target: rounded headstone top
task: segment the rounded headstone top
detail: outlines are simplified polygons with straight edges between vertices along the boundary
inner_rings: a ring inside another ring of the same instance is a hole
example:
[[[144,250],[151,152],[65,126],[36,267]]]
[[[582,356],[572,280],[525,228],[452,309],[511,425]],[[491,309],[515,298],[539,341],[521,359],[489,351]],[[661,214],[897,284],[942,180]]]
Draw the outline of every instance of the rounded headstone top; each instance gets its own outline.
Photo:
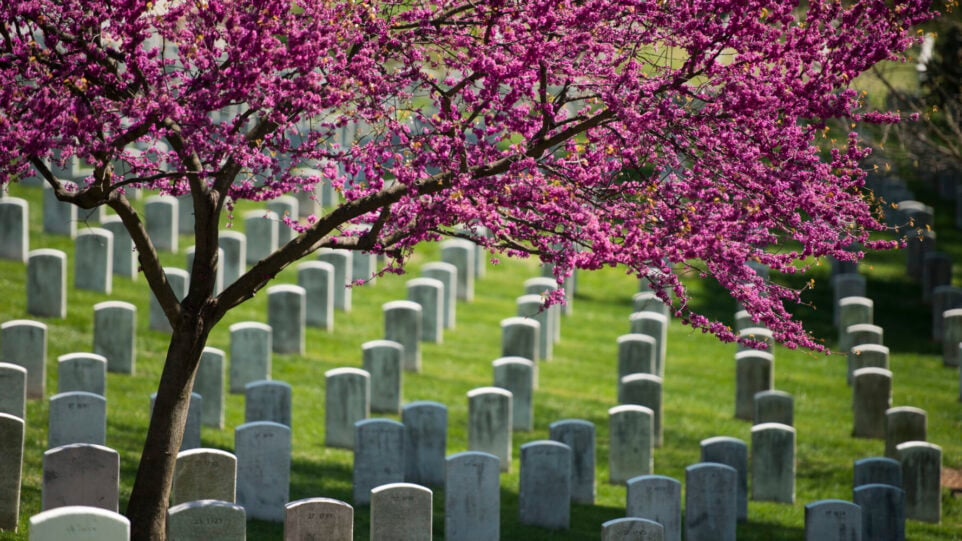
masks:
[[[163,267],[164,272],[168,276],[176,276],[180,277],[184,279],[189,279],[189,275],[188,271],[179,268],[173,267]]]
[[[506,318],[501,320],[500,325],[503,328],[507,326],[512,326],[517,325],[533,327],[540,329],[540,323],[532,319],[518,316]]]
[[[874,491],[878,490],[904,492],[902,488],[887,484],[881,483],[871,483],[867,484],[863,484],[853,488],[853,492],[855,493],[867,491]]]
[[[767,328],[763,327],[753,326],[755,327],[748,327],[741,330],[738,334],[739,337],[746,337],[751,338],[757,336],[764,338],[772,338],[773,334],[771,330]]]
[[[917,407],[907,406],[899,406],[897,407],[893,407],[886,410],[886,415],[897,414],[912,414],[917,415],[926,416],[926,410]]]
[[[608,520],[602,524],[602,528],[605,529],[612,528],[624,524],[626,525],[631,524],[643,524],[656,526],[659,528],[663,529],[663,525],[660,523],[652,520],[636,517],[624,517]]]
[[[464,239],[449,239],[440,243],[440,248],[443,250],[448,248],[452,248],[473,249],[474,243],[468,240]]]
[[[805,509],[811,509],[829,507],[859,508],[860,507],[852,502],[838,499],[825,499],[809,503],[805,505]]]
[[[214,355],[225,356],[224,350],[214,347],[208,346],[204,346],[203,353],[213,354]]]
[[[91,399],[95,399],[98,401],[107,402],[104,396],[95,393],[84,391],[69,391],[56,394],[50,397],[51,401],[73,397]]]
[[[312,270],[323,270],[333,274],[335,270],[334,266],[330,263],[325,261],[306,261],[297,265],[297,271]]]
[[[508,365],[522,365],[533,368],[536,365],[530,360],[522,357],[514,356],[507,357],[502,357],[491,362],[493,367],[498,367]]]
[[[481,387],[473,389],[467,392],[467,397],[470,399],[478,396],[487,395],[500,395],[511,399],[514,395],[508,390],[498,387],[488,386],[486,387]]]
[[[75,359],[84,359],[91,358],[106,363],[107,361],[106,357],[98,354],[86,352],[73,352],[59,356],[58,357],[58,362],[62,362],[69,361]]]
[[[521,445],[520,448],[522,451],[526,449],[535,447],[546,448],[557,448],[560,450],[564,450],[570,453],[571,449],[569,445],[553,440],[536,440]]]
[[[103,310],[120,309],[128,311],[136,312],[136,307],[134,304],[122,301],[118,301],[106,301],[95,304],[93,308],[95,312]]]
[[[856,354],[856,355],[864,353],[877,353],[886,355],[889,355],[890,351],[888,347],[880,344],[860,344],[852,347],[850,351]]]
[[[301,286],[290,284],[280,284],[269,287],[267,290],[267,295],[278,294],[294,294],[300,296],[306,296],[306,290]]]
[[[307,167],[297,167],[291,169],[291,173],[293,176],[304,177],[312,177],[316,176],[318,177],[322,176],[322,172],[318,169]]]
[[[642,320],[655,320],[661,323],[667,324],[669,318],[663,314],[657,312],[645,311],[640,312],[633,312],[629,317],[629,321]]]
[[[632,342],[647,342],[653,344],[653,345],[657,343],[657,340],[653,337],[649,335],[637,333],[629,333],[617,337],[617,343],[620,344],[631,341]]]
[[[450,263],[444,262],[431,262],[422,266],[422,273],[426,271],[441,271],[455,273],[457,272],[457,267]]]
[[[896,449],[899,454],[906,452],[910,452],[922,450],[932,450],[941,453],[942,451],[941,447],[933,443],[921,441],[909,441],[901,443],[896,446]]]
[[[148,204],[162,203],[171,204],[177,204],[178,202],[177,198],[173,196],[165,194],[156,194],[146,198],[145,203]]]
[[[763,423],[752,426],[751,431],[754,435],[755,432],[771,431],[774,430],[794,433],[797,431],[794,427],[780,423],[770,422],[766,423]]]
[[[113,238],[113,232],[109,230],[105,229],[101,227],[87,227],[77,232],[78,239],[82,237],[93,236],[99,236]]]
[[[441,281],[433,278],[423,277],[414,278],[406,282],[406,287],[409,289],[417,287],[427,287],[439,289],[443,289],[445,285]]]
[[[346,249],[339,249],[333,248],[326,247],[320,248],[317,252],[318,256],[331,255],[343,256],[347,256],[351,254],[351,251]]]
[[[27,374],[27,370],[22,366],[10,363],[0,362],[0,371],[10,371],[19,372],[25,375]]]
[[[118,215],[112,214],[110,215],[106,215],[102,217],[100,221],[102,226],[106,227],[107,225],[118,224],[123,225],[122,219]]]
[[[312,497],[296,500],[285,504],[285,509],[292,510],[305,505],[316,505],[320,504],[323,505],[341,507],[353,510],[353,507],[349,504],[343,501],[331,498],[317,497]]]
[[[891,371],[886,369],[875,367],[866,367],[858,369],[853,372],[853,378],[857,378],[861,376],[883,376],[891,379],[893,375]]]
[[[234,431],[240,431],[261,428],[268,428],[277,431],[290,432],[290,428],[286,425],[271,421],[254,421],[242,424],[236,427]]]
[[[627,480],[626,484],[631,485],[635,483],[656,481],[665,482],[680,486],[682,484],[677,479],[664,475],[650,474],[646,474],[633,477]]]
[[[373,425],[379,425],[388,426],[402,430],[404,430],[404,425],[401,423],[392,419],[384,418],[369,418],[365,419],[359,420],[354,423],[355,428],[358,429]]]
[[[786,398],[791,399],[792,395],[787,392],[779,390],[767,390],[754,393],[754,399],[772,397]]]
[[[246,240],[246,236],[242,233],[237,231],[225,230],[218,233],[219,238],[224,239],[229,239],[238,241],[242,241]]]
[[[42,523],[67,517],[76,516],[88,516],[101,518],[124,523],[129,530],[129,519],[118,513],[104,509],[87,506],[65,506],[43,511],[30,517],[29,521],[31,529]]]
[[[388,483],[390,484],[381,485],[370,490],[372,496],[381,492],[405,489],[411,491],[422,492],[433,496],[433,492],[428,488],[417,484],[409,483]]]
[[[28,202],[22,198],[12,197],[0,197],[0,205],[6,205],[22,207],[28,207]]]
[[[18,319],[16,320],[11,320],[0,324],[0,330],[4,330],[15,327],[30,327],[42,330],[46,333],[47,327],[45,323],[32,320],[22,319]]]
[[[516,298],[516,304],[537,304],[540,306],[543,302],[543,297],[538,294],[526,294],[520,296]]]
[[[759,357],[770,361],[774,361],[774,355],[768,351],[753,349],[746,350],[740,351],[735,354],[735,359],[737,360],[748,357]]]
[[[363,351],[376,348],[388,348],[403,351],[403,345],[395,341],[383,339],[376,339],[378,340],[373,340],[362,343],[361,347]]]
[[[28,259],[34,258],[47,257],[55,258],[63,260],[66,260],[67,256],[63,251],[55,249],[47,248],[38,249],[32,250],[28,253]]]
[[[663,384],[663,378],[656,375],[645,373],[634,373],[623,376],[620,383],[625,384],[637,381],[650,381],[655,382],[659,384]]]
[[[479,458],[493,461],[497,464],[501,460],[496,456],[489,453],[478,451],[464,451],[446,456],[446,462],[451,462],[474,458]]]
[[[653,417],[654,413],[652,409],[644,406],[628,404],[614,406],[608,410],[609,417],[610,416],[626,413],[645,413]]]
[[[245,384],[245,391],[262,387],[283,387],[289,390],[293,389],[290,384],[286,382],[277,380],[258,380]]]
[[[882,327],[873,324],[865,323],[859,323],[857,324],[850,325],[846,328],[846,332],[851,333],[868,331],[881,333],[883,331]]]
[[[530,288],[536,288],[543,287],[547,290],[554,290],[558,288],[558,284],[555,279],[547,277],[533,277],[535,278],[530,278],[524,281],[523,286],[526,291]]]
[[[241,322],[233,324],[229,328],[229,332],[231,333],[250,330],[255,330],[267,332],[271,332],[272,328],[268,325],[263,323],[247,321],[249,322]]]
[[[700,441],[700,446],[706,446],[726,443],[729,444],[734,444],[742,446],[748,445],[742,440],[738,438],[727,436],[717,436],[715,437],[707,438]]]
[[[168,514],[175,515],[178,513],[195,508],[208,508],[216,507],[232,509],[247,514],[243,506],[233,503],[221,500],[206,499],[204,500],[196,500],[185,502],[168,508]]]
[[[586,428],[590,428],[593,430],[595,427],[594,423],[583,419],[564,419],[553,422],[549,426],[549,430],[560,427],[565,426],[581,426]]]
[[[869,307],[873,307],[874,303],[872,299],[866,297],[860,296],[848,296],[841,298],[838,302],[838,306],[859,305],[864,305]]]
[[[351,367],[341,367],[332,369],[325,372],[325,378],[337,377],[338,376],[351,375],[366,378],[370,378],[370,373],[362,369]]]
[[[953,308],[955,309],[950,309],[943,312],[943,319],[947,319],[955,317],[962,317],[962,308]]]
[[[705,469],[713,469],[731,472],[731,475],[737,475],[737,471],[731,466],[713,462],[702,462],[690,465],[685,468],[686,472],[694,472]]]
[[[382,304],[382,311],[402,310],[406,310],[419,312],[423,311],[421,305],[415,302],[406,300],[396,300]]]
[[[420,401],[417,401],[406,404],[401,409],[405,411],[416,409],[442,409],[447,411],[447,406],[441,403],[433,401],[424,400]]]
[[[5,413],[0,412],[0,421],[7,423],[16,423],[19,425],[25,425],[25,420],[11,414]]]
[[[252,210],[244,212],[243,217],[244,220],[259,219],[263,219],[278,220],[277,214],[270,210],[265,209],[261,210]]]
[[[45,457],[63,452],[81,448],[94,449],[101,452],[105,452],[113,454],[119,454],[117,450],[102,445],[91,443],[71,443],[48,449],[43,453]]]
[[[207,456],[214,455],[228,459],[232,459],[236,461],[236,455],[224,450],[212,448],[195,448],[179,451],[176,459],[187,458],[197,455],[202,455]]]

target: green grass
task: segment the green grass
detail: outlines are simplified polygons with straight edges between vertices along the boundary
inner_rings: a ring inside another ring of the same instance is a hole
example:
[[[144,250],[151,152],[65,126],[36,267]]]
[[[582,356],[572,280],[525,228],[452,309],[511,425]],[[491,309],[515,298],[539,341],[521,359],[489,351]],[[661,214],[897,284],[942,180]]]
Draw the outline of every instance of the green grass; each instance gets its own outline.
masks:
[[[540,386],[535,395],[535,430],[514,434],[512,471],[501,476],[503,539],[598,539],[601,522],[624,515],[625,488],[607,484],[607,409],[616,404],[616,337],[628,332],[628,317],[637,282],[618,269],[580,273],[572,314],[563,320],[563,340],[556,345],[554,359],[540,367]],[[851,499],[852,461],[883,453],[883,441],[851,438],[851,392],[845,383],[845,357],[776,348],[775,388],[792,393],[796,399],[797,457],[796,505],[749,502],[750,521],[737,527],[740,540],[803,539],[804,504],[824,498]],[[438,259],[437,247],[425,245],[412,259],[408,276],[389,276],[353,291],[354,309],[349,313],[337,312],[334,333],[308,329],[306,356],[274,355],[272,377],[292,384],[294,403],[290,500],[321,496],[351,501],[351,452],[323,447],[324,371],[337,367],[361,365],[361,343],[382,337],[381,303],[405,297],[404,280],[417,275],[420,265]],[[874,255],[863,268],[869,274],[868,293],[876,302],[876,321],[884,327],[894,375],[893,405],[913,405],[927,410],[929,440],[942,446],[946,467],[962,468],[962,410],[958,401],[958,371],[942,368],[938,345],[929,342],[929,309],[919,301],[918,287],[905,280],[901,253]],[[457,329],[446,332],[443,345],[423,344],[423,372],[404,375],[404,401],[435,400],[449,407],[448,454],[466,450],[467,391],[493,382],[491,363],[500,353],[499,320],[514,315],[523,280],[539,274],[534,261],[504,261],[477,283],[477,300],[459,304]],[[734,420],[734,347],[673,321],[670,325],[664,395],[665,445],[655,451],[655,472],[684,480],[684,467],[699,461],[699,440],[725,434],[750,441],[750,423]],[[133,282],[115,277],[112,296],[70,289],[66,320],[42,320],[49,325],[47,396],[56,390],[56,360],[59,355],[92,348],[92,305],[107,299],[125,300],[138,306],[137,365],[135,376],[107,374],[108,444],[121,454],[121,510],[129,497],[148,420],[149,394],[155,390],[167,344],[167,335],[147,329],[148,294],[143,278]],[[525,442],[547,438],[549,423],[564,418],[583,418],[595,423],[597,431],[597,504],[572,506],[570,531],[553,532],[521,525],[518,519],[518,447]],[[19,534],[0,532],[0,539],[26,539],[27,517],[39,512],[43,453],[46,448],[47,401],[29,402]],[[25,269],[22,264],[0,260],[0,321],[25,317]],[[908,539],[962,539],[962,502],[943,491],[943,525],[907,521]],[[834,344],[826,264],[814,274],[818,287],[811,299],[821,309],[799,308],[798,312],[815,332]],[[10,192],[31,202],[31,249],[50,247],[73,253],[72,240],[42,234],[39,190],[13,186]],[[211,334],[209,345],[229,350],[228,325],[242,321],[266,321],[266,294],[262,294],[231,313]],[[233,450],[233,428],[243,422],[243,396],[228,395],[225,430],[203,428],[204,446]],[[699,310],[731,322],[735,303],[715,286],[693,283]],[[248,529],[249,539],[281,539],[282,525],[252,521]],[[962,244],[942,245],[943,238],[958,240],[943,220],[951,213],[937,210],[941,249],[949,248],[957,262],[962,260]],[[443,491],[436,490],[434,534],[443,538]],[[356,509],[355,537],[368,538],[368,509]],[[182,237],[182,254],[164,254],[164,264],[184,266],[183,249],[192,243]],[[278,283],[295,283],[295,273],[291,269],[278,276]]]

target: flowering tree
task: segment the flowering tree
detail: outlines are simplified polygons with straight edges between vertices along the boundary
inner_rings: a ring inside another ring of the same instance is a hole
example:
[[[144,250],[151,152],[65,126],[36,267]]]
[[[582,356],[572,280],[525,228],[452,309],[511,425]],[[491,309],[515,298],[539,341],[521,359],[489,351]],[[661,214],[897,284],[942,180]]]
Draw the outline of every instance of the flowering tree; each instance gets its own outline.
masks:
[[[854,134],[836,144],[823,134],[828,120],[890,122],[889,115],[860,112],[860,98],[846,84],[877,61],[894,58],[915,39],[910,27],[928,17],[926,0],[811,0],[801,5],[773,0],[424,0],[290,1],[173,0],[167,3],[76,0],[0,1],[0,184],[28,174],[41,176],[61,199],[86,209],[106,205],[119,215],[134,240],[143,274],[174,328],[128,513],[136,539],[161,539],[171,478],[198,361],[209,332],[228,311],[253,296],[283,268],[324,246],[388,254],[396,270],[416,244],[485,227],[491,234],[474,240],[508,255],[536,254],[562,278],[573,269],[621,265],[675,299],[674,310],[687,323],[731,341],[731,328],[690,311],[676,270],[689,267],[715,279],[788,346],[820,347],[783,308],[784,301],[799,301],[799,292],[763,280],[745,263],[755,261],[781,272],[798,272],[812,256],[859,257],[843,249],[854,242],[877,248],[866,236],[880,227],[861,195],[863,151]],[[285,219],[299,234],[216,294],[211,269],[217,265],[218,221],[236,200],[267,200],[281,194],[312,189],[319,182],[332,183],[344,202],[303,223]],[[124,192],[134,186],[191,196],[196,249],[189,292],[180,302],[171,291],[145,226]],[[75,157],[94,169],[74,191],[67,190],[50,165]],[[307,163],[319,171],[305,177],[294,169]]]

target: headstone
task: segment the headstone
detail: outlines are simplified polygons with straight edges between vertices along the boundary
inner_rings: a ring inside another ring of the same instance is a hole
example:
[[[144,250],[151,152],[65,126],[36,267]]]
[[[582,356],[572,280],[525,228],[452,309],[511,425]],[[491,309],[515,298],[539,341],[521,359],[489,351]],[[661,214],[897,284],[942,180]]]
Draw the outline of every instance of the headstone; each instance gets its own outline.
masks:
[[[846,297],[839,300],[838,308],[839,316],[839,324],[838,326],[840,350],[847,352],[850,347],[856,344],[844,344],[847,336],[845,331],[849,326],[857,324],[874,324],[874,303],[871,299],[864,297]]]
[[[457,282],[456,295],[458,300],[473,301],[474,295],[475,262],[474,264],[475,251],[474,244],[464,239],[451,239],[441,243],[440,248],[442,261],[454,265],[457,270]]]
[[[291,461],[291,432],[287,426],[267,421],[242,424],[235,429],[235,449],[237,460],[237,503],[244,507],[248,517],[273,522],[282,522],[284,518],[284,506],[289,500],[290,469]]]
[[[272,355],[272,328],[265,324],[253,322],[242,322],[234,324],[229,327],[230,337],[230,366],[229,370],[230,388],[231,393],[243,393],[246,385],[251,382],[270,379]]]
[[[353,476],[353,505],[365,505],[370,503],[371,490],[382,485],[403,482],[405,477],[405,426],[396,421],[388,419],[365,419],[355,423],[355,434]]]
[[[306,291],[299,286],[285,284],[272,286],[267,289],[268,303],[268,323],[272,330],[272,349],[274,353],[303,355],[305,351],[306,313]]]
[[[535,361],[539,360],[539,338],[541,330],[541,324],[532,319],[520,317],[512,317],[501,320],[501,351],[502,357],[520,357]]]
[[[178,252],[178,219],[179,214],[178,207],[178,202],[175,197],[167,195],[155,195],[147,198],[144,207],[144,213],[147,232],[156,250],[164,252]]]
[[[756,393],[773,390],[774,370],[774,358],[772,354],[766,351],[746,350],[735,354],[735,418],[752,421],[754,417],[754,397]]]
[[[47,351],[47,327],[44,323],[27,320],[12,320],[0,324],[0,361],[20,366],[27,370],[27,399],[42,399],[45,395],[45,370]]]
[[[661,314],[666,317],[670,317],[670,306],[660,299],[655,292],[649,291],[643,291],[634,294],[632,297],[633,312],[653,312]]]
[[[536,366],[531,360],[519,357],[502,357],[492,362],[494,377],[494,386],[509,390],[512,395],[512,430],[531,431],[534,426],[533,401],[534,377]]]
[[[432,541],[432,502],[433,494],[430,489],[410,483],[393,483],[373,488],[370,497],[371,506],[370,517],[370,541]]]
[[[742,330],[753,327],[757,327],[758,323],[754,321],[748,311],[744,310],[738,310],[735,315],[735,329],[736,333],[740,333]]]
[[[685,540],[690,541],[736,541],[737,509],[736,471],[731,467],[714,463],[700,463],[686,467],[685,516]]]
[[[223,281],[224,287],[231,285],[246,271],[247,252],[246,247],[246,236],[242,233],[234,231],[219,231],[219,247],[223,250],[224,256],[221,261],[223,268]]]
[[[234,454],[222,450],[209,448],[195,448],[179,451],[176,460],[170,501],[174,505],[196,500],[219,500],[234,503],[236,498],[237,458]]]
[[[408,300],[421,306],[421,324],[420,341],[435,343],[443,343],[443,326],[444,320],[443,307],[444,288],[443,283],[437,280],[429,278],[418,278],[407,281],[407,292]]]
[[[245,423],[260,421],[270,421],[291,427],[292,411],[292,389],[290,384],[280,381],[261,380],[249,383],[245,386]]]
[[[962,308],[962,288],[949,285],[934,287],[932,297],[932,339],[937,342],[942,342],[943,338],[943,319],[945,311],[958,308]]]
[[[333,289],[332,290],[334,308],[348,312],[351,310],[352,291],[350,287],[353,281],[352,270],[352,252],[347,250],[323,248],[318,251],[317,261],[329,263],[334,267]]]
[[[117,451],[101,445],[80,443],[65,445],[47,450],[43,456],[42,510],[60,507],[80,505],[100,508],[118,512],[119,494],[120,457]]]
[[[170,267],[164,267],[163,270],[167,278],[169,285],[178,301],[182,301],[186,296],[188,292],[190,275],[187,272],[181,269]],[[153,293],[150,291],[149,318],[149,329],[170,333],[172,329],[163,309]]]
[[[446,460],[445,499],[445,534],[448,539],[470,541],[498,541],[500,537],[500,495],[499,462],[498,457],[488,453],[469,451],[450,455]]]
[[[618,377],[619,381],[626,375],[639,373],[654,374],[656,369],[656,360],[658,352],[658,344],[656,339],[652,336],[640,334],[627,334],[617,337],[618,353]]]
[[[662,395],[663,381],[660,377],[650,374],[629,374],[621,379],[618,391],[618,404],[633,404],[648,407],[653,411],[653,447],[661,447],[663,442]]]
[[[217,255],[217,263],[214,272],[214,277],[213,294],[217,296],[224,288],[224,264],[225,256],[223,248],[218,248]],[[191,275],[202,279],[206,279],[211,269],[207,267],[203,267],[198,271],[202,274],[194,274],[194,261],[196,246],[190,246],[186,252],[186,269]]]
[[[106,435],[106,399],[101,395],[80,391],[56,394],[50,398],[48,429],[48,449],[74,443],[91,443],[104,446]]]
[[[203,499],[182,503],[168,508],[167,515],[167,537],[173,541],[242,541],[246,540],[247,519],[244,507],[230,502],[211,499]]]
[[[354,449],[354,443],[355,433],[354,426],[356,422],[368,418],[370,414],[370,376],[368,372],[354,368],[337,368],[325,372],[326,391],[325,398],[325,445],[331,447],[338,447],[348,449]]]
[[[622,405],[608,409],[609,419],[609,482],[613,484],[624,484],[628,479],[641,475],[651,474],[653,470],[653,411],[649,408],[636,405]]]
[[[371,285],[377,282],[377,255],[366,251],[352,251],[352,280],[361,285]]]
[[[864,276],[856,273],[845,273],[836,275],[831,278],[831,284],[833,291],[833,324],[838,326],[840,322],[840,318],[839,303],[842,298],[851,297],[866,297],[866,280]]]
[[[77,229],[77,207],[72,204],[58,200],[52,187],[48,183],[43,183],[43,232],[55,235],[64,235],[74,239]],[[73,182],[62,181],[63,188],[69,191],[74,191],[76,186]]]
[[[392,301],[382,305],[384,317],[384,338],[398,343],[403,346],[402,368],[407,371],[420,372],[421,366],[421,354],[419,338],[421,334],[422,320],[422,310],[420,305],[411,301]]]
[[[31,315],[45,317],[62,319],[66,317],[67,305],[66,274],[66,254],[58,250],[52,249],[39,249],[29,252],[27,260],[27,271],[26,312]]]
[[[550,309],[543,306],[541,297],[537,295],[524,295],[516,299],[517,309],[517,316],[532,320],[539,323],[538,345],[539,360],[550,360],[552,357],[554,341],[552,337],[554,332],[550,313]]]
[[[884,345],[884,331],[880,326],[869,324],[855,324],[845,328],[843,336],[843,341],[842,345],[843,351],[847,351],[854,346],[868,344]]]
[[[114,275],[135,280],[138,274],[138,262],[136,249],[130,235],[119,216],[113,215],[105,217],[102,221],[102,227],[113,234],[112,269]]]
[[[959,346],[962,341],[962,308],[956,308],[943,312],[943,366],[954,367],[960,367],[960,363]]]
[[[760,345],[752,346],[748,344],[738,343],[738,352],[749,351],[760,351],[774,355],[773,354],[774,338],[771,330],[763,327],[748,327],[741,330],[738,334],[739,340],[749,340],[764,345],[764,348]]]
[[[897,458],[896,447],[902,443],[912,441],[927,441],[927,420],[925,410],[913,407],[904,406],[887,409],[885,416],[886,420],[885,441],[885,456],[891,458]]]
[[[194,235],[195,219],[192,194],[188,193],[177,197],[178,202],[177,206],[178,212],[178,233],[185,235]]]
[[[449,263],[439,262],[433,262],[424,265],[421,270],[422,275],[427,278],[432,278],[441,281],[443,288],[443,297],[444,327],[450,329],[455,328],[456,318],[457,288],[457,268],[453,265]]]
[[[764,423],[752,427],[752,459],[751,463],[752,477],[752,501],[770,501],[784,503],[795,503],[795,454],[796,430],[792,427],[777,423]]]
[[[29,518],[30,541],[130,541],[130,523],[127,518],[113,511],[85,506],[69,506],[46,510]]]
[[[922,299],[926,304],[931,302],[935,287],[951,285],[952,263],[951,257],[946,253],[938,251],[932,251],[924,254],[923,258],[922,267],[921,283],[922,287]]]
[[[854,461],[853,488],[869,484],[885,484],[897,487],[902,489],[902,472],[901,465],[896,459],[885,457],[869,457]]]
[[[353,534],[354,510],[352,506],[342,501],[329,498],[305,498],[288,503],[285,507],[284,541],[309,541],[317,538],[320,533],[325,541],[353,541]]]
[[[77,234],[75,242],[74,271],[74,287],[77,289],[88,290],[108,294],[112,291],[113,236],[110,231],[102,228],[87,228]]]
[[[448,413],[447,407],[440,403],[428,401],[417,401],[405,405],[401,413],[401,421],[404,426],[404,451],[405,463],[403,481],[425,486],[438,487],[444,486]]]
[[[288,195],[281,195],[274,199],[267,202],[266,206],[268,210],[273,212],[278,217],[277,234],[277,240],[278,246],[282,246],[298,235],[298,233],[284,222],[286,217],[297,223],[299,218],[298,205],[298,201],[294,196]]]
[[[630,332],[633,334],[641,334],[651,336],[656,340],[657,346],[655,352],[655,369],[654,374],[660,377],[664,377],[665,361],[667,338],[668,318],[661,314],[653,312],[637,312],[630,315]]]
[[[901,462],[903,477],[903,487],[905,491],[905,518],[938,524],[941,520],[941,489],[942,449],[937,445],[925,442],[913,441],[901,443],[897,447],[897,459]]]
[[[578,419],[566,419],[549,424],[549,436],[551,440],[563,443],[571,449],[571,501],[575,503],[593,505],[595,500],[595,427],[593,423]]]
[[[24,419],[5,413],[0,413],[0,530],[16,531],[18,526],[24,449],[25,429],[25,423]]]
[[[935,251],[937,236],[935,231],[931,230],[915,230],[905,236],[906,248],[906,273],[912,280],[921,281],[923,269],[924,256],[928,253]]]
[[[720,436],[706,439],[700,442],[701,452],[701,462],[707,462],[723,464],[733,468],[736,472],[737,496],[737,519],[742,522],[748,519],[748,448],[744,441],[736,438]]]
[[[190,397],[187,416],[184,429],[180,451],[201,447],[201,426],[202,396],[195,392],[192,392]],[[152,414],[156,399],[157,393],[150,394],[150,410]]]
[[[0,201],[0,259],[5,259],[26,262],[29,249],[29,206],[27,201],[19,198],[3,197]]]
[[[862,541],[862,519],[860,507],[854,503],[840,500],[821,500],[805,505],[805,541]]]
[[[202,396],[201,423],[206,426],[211,426],[220,429],[224,427],[224,404],[225,354],[222,350],[211,347],[205,347],[202,352],[194,384],[194,391]]]
[[[867,484],[856,487],[853,491],[853,502],[860,507],[862,515],[862,540],[905,541],[905,491],[898,487],[882,484]]]
[[[848,352],[847,357],[848,366],[847,375],[847,381],[850,386],[852,383],[852,375],[856,369],[871,367],[889,370],[889,348],[879,344],[862,344],[853,346]]]
[[[58,393],[62,393],[74,391],[84,391],[105,396],[106,380],[106,359],[100,355],[88,353],[72,353],[58,357]]]
[[[403,371],[401,367],[403,354],[403,346],[396,342],[388,340],[375,340],[362,343],[363,369],[370,374],[371,398],[370,408],[372,412],[392,413],[396,414],[401,411]]]
[[[134,374],[136,354],[136,306],[130,303],[119,301],[106,301],[94,305],[94,323],[93,352],[104,357],[107,363],[107,371],[128,374]]]
[[[26,419],[26,402],[27,370],[20,366],[9,363],[0,362],[0,413],[11,415],[20,419]]]
[[[520,448],[521,462],[519,487],[519,514],[521,523],[550,529],[568,529],[570,524],[571,451],[566,444],[550,440],[542,440],[523,444]]]
[[[335,269],[330,263],[319,261],[309,261],[301,263],[297,266],[298,278],[298,285],[305,290],[306,324],[313,327],[318,327],[327,331],[332,331],[334,326],[334,283]]]
[[[770,390],[756,393],[754,399],[754,415],[753,424],[759,424],[773,422],[790,426],[794,426],[794,400],[791,394],[783,391]]]
[[[510,470],[511,461],[512,437],[512,393],[504,389],[493,387],[482,387],[473,389],[467,393],[468,403],[468,449],[472,451],[479,451],[489,453],[499,457],[501,471],[506,472]]]
[[[602,541],[662,541],[665,539],[663,526],[656,522],[650,520],[638,518],[619,518],[607,521],[602,524],[602,532],[601,537]]]
[[[247,243],[246,250],[246,264],[253,265],[265,258],[275,251],[278,246],[278,218],[275,213],[265,210],[254,210],[244,213],[244,224]]]
[[[636,517],[650,520],[662,525],[664,529],[664,541],[681,541],[682,528],[681,515],[681,496],[682,490],[681,483],[675,479],[660,475],[643,475],[629,479],[627,483],[626,513],[627,517]]]
[[[548,295],[558,289],[558,284],[555,279],[546,277],[536,277],[524,281],[524,289],[525,295],[538,295],[544,301]],[[558,304],[554,304],[544,309],[548,314],[549,326],[552,331],[551,338],[554,343],[560,341],[561,335],[561,325],[562,306]]]
[[[885,413],[891,405],[892,373],[888,370],[877,368],[861,368],[853,372],[853,436],[865,438],[876,438],[881,439],[885,437]]]

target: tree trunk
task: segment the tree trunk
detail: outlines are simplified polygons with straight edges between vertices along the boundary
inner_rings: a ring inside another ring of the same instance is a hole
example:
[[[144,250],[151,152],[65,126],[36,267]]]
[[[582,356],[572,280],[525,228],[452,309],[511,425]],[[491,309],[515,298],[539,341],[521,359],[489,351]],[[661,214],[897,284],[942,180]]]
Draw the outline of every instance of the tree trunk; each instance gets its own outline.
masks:
[[[166,517],[176,458],[182,442],[194,379],[199,362],[210,329],[201,316],[184,313],[180,324],[175,327],[170,341],[136,478],[126,512],[131,524],[131,539],[135,541],[163,541],[166,537]]]

